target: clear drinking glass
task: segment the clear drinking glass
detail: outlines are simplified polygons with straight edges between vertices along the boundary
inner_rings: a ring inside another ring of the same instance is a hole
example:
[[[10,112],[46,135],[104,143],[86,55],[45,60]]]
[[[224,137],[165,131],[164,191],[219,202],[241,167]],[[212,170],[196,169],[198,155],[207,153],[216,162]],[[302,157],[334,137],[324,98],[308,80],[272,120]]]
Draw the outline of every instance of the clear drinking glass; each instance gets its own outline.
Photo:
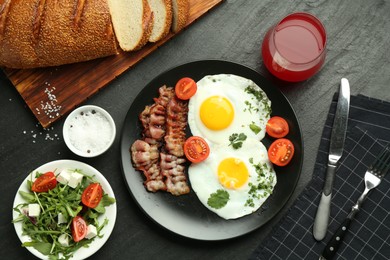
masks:
[[[319,19],[308,13],[299,12],[301,13],[293,13],[285,17],[267,32],[263,41],[262,50],[263,61],[268,70],[275,76],[283,80],[291,82],[296,82],[306,80],[318,72],[322,66],[324,62],[326,54],[326,42],[327,40],[325,28]]]

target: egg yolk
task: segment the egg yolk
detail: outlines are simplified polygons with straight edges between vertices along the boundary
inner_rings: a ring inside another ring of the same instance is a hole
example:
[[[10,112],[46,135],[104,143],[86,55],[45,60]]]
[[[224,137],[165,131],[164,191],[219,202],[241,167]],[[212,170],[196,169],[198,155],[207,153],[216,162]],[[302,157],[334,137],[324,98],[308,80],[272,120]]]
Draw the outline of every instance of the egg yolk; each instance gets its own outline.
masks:
[[[203,101],[200,108],[200,116],[201,120],[205,126],[209,129],[214,130],[221,130],[226,128],[232,123],[234,116],[234,111],[233,106],[229,100],[224,97],[218,96],[212,96]]]
[[[242,160],[235,158],[227,158],[220,162],[218,169],[218,178],[220,183],[225,187],[229,189],[236,189],[242,186],[247,182],[249,177],[249,173],[247,168],[245,164]]]

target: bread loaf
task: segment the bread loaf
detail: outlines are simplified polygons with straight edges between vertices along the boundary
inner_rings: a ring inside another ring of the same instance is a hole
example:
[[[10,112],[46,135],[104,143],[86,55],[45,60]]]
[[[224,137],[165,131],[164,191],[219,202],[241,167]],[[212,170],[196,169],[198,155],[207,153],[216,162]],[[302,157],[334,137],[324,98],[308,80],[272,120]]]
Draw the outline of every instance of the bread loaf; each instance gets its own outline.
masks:
[[[147,0],[108,0],[115,32],[121,48],[125,51],[132,51],[137,50],[144,46],[148,42],[152,29],[154,18]]]
[[[117,44],[112,25],[111,18],[107,1],[93,0],[58,0],[54,1],[46,0],[0,0],[0,65],[12,68],[29,68],[53,66],[89,60],[116,54],[118,53]]]
[[[156,42],[165,37],[169,32],[171,27],[172,21],[172,0],[148,0],[150,6],[154,16],[154,19],[152,31],[149,40],[151,42]]]
[[[153,42],[159,41],[168,34],[170,29],[174,32],[181,30],[186,24],[189,13],[189,0],[0,0],[0,66],[22,69],[30,68],[54,66],[85,61],[112,55],[118,54],[119,47],[125,51],[133,51],[142,48],[148,41]]]

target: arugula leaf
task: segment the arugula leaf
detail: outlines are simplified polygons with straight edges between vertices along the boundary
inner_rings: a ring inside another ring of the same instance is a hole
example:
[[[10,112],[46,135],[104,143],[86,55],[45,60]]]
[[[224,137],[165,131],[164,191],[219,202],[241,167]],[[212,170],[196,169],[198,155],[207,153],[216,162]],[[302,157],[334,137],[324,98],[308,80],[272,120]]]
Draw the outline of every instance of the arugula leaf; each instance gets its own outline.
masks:
[[[78,213],[82,210],[82,206],[78,206],[74,211],[68,203],[64,203],[66,209],[69,215],[69,216],[73,217],[77,216]]]
[[[31,242],[25,242],[21,245],[24,247],[33,247],[38,251],[44,255],[49,255],[51,251],[52,245],[51,243],[43,242],[39,242],[33,241]]]
[[[110,197],[106,194],[104,194],[104,195],[99,203],[94,209],[96,211],[101,214],[105,213],[105,207],[115,203],[115,199]]]
[[[214,193],[211,194],[207,202],[208,205],[213,208],[218,209],[222,208],[226,205],[229,200],[229,193],[221,188]]]
[[[30,190],[31,190],[33,182],[31,180],[27,180],[27,189]]]
[[[238,149],[242,147],[243,140],[244,141],[245,141],[247,137],[244,133],[236,134],[238,133],[233,133],[229,138],[230,143],[229,146],[231,145],[234,149]]]
[[[21,190],[20,189],[19,193],[24,200],[26,200],[26,201],[31,203],[32,202],[35,200],[35,196],[32,194],[28,192],[25,192]]]

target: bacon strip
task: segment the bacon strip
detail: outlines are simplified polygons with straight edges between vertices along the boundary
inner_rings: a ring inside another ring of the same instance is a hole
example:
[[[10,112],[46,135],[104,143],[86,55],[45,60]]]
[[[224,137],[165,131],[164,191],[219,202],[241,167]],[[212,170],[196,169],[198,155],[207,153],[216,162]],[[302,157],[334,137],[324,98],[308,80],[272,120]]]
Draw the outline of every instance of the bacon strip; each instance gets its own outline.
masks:
[[[166,190],[166,186],[164,181],[163,176],[160,172],[159,161],[158,163],[159,157],[158,145],[154,144],[151,145],[146,142],[142,140],[136,140],[131,147],[131,153],[134,166],[136,169],[142,171],[146,179],[144,183],[145,187],[151,192],[155,192],[159,190]]]
[[[144,110],[141,113],[139,117],[144,129],[143,132],[143,139],[147,142],[151,144],[155,144],[161,142],[163,137],[165,136],[165,128],[167,113],[166,108],[168,103],[172,98],[175,94],[173,88],[168,88],[165,85],[159,88],[159,94],[160,94],[158,98],[154,98],[154,104],[150,106],[146,106]]]
[[[166,134],[164,138],[165,142],[164,148],[167,153],[168,154],[160,153],[161,160],[160,163],[163,174],[166,178],[167,191],[176,196],[189,193],[190,189],[188,185],[186,176],[184,172],[185,170],[184,164],[186,161],[184,154],[183,148],[186,137],[185,131],[187,123],[188,106],[188,102],[180,100],[175,96],[169,101],[167,108],[167,119]]]
[[[185,169],[184,163],[186,162],[186,159],[177,157],[176,156],[163,153],[160,153],[160,157],[161,159],[160,163],[162,174],[166,178],[165,182],[168,193],[169,191],[173,195],[177,196],[189,193],[190,189],[187,183],[187,179],[184,173]]]
[[[186,139],[185,129],[186,129],[187,122],[188,106],[188,102],[182,101],[176,97],[172,98],[167,107],[167,132],[164,138],[165,142],[165,148],[168,153],[174,155],[178,157],[183,157],[184,155],[183,146]]]
[[[154,99],[154,104],[150,106],[146,106],[139,116],[141,122],[143,127],[142,140],[136,140],[131,147],[131,153],[134,167],[144,173],[146,179],[144,184],[148,191],[155,192],[159,190],[165,190],[174,195],[180,195],[189,193],[190,189],[187,183],[187,179],[185,173],[185,161],[183,147],[185,140],[185,129],[187,124],[188,102],[180,100],[176,97],[173,88],[163,86],[159,88],[159,97]]]

